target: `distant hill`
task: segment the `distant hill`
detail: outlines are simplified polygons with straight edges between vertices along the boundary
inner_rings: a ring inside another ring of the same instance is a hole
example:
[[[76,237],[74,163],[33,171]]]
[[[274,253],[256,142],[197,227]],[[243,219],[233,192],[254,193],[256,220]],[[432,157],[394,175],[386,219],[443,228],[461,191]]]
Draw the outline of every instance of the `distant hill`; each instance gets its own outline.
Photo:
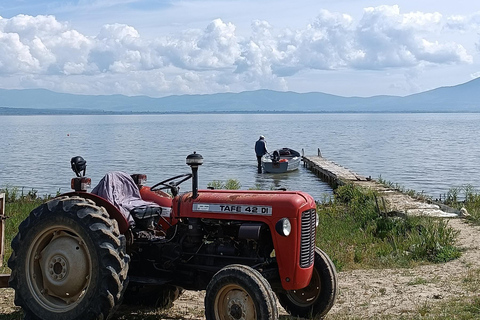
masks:
[[[456,86],[444,87],[404,97],[392,96],[377,96],[365,98],[359,97],[345,97],[317,92],[306,93],[282,92],[267,90],[248,91],[237,93],[223,93],[203,95],[178,95],[159,98],[153,98],[145,96],[101,95],[78,95],[54,92],[43,89],[8,90],[0,89],[0,114],[91,114],[114,113],[195,113],[218,112],[480,112],[480,78]]]

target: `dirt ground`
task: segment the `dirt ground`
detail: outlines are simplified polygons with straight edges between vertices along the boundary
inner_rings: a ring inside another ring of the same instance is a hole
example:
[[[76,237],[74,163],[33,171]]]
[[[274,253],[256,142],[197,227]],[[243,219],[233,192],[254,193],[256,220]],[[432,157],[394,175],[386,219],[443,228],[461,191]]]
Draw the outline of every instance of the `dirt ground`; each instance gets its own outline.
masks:
[[[478,269],[480,260],[480,249],[478,244],[480,237],[480,227],[471,226],[462,219],[449,219],[449,225],[453,228],[460,231],[458,244],[464,251],[461,258],[447,263],[422,266],[410,269],[359,270],[339,273],[340,291],[337,301],[330,314],[354,315],[366,318],[381,314],[400,315],[433,305],[438,302],[452,297],[464,297],[467,293],[462,283],[470,270]]]
[[[480,237],[480,227],[472,226],[466,223],[464,219],[449,219],[449,225],[455,229],[460,231],[458,245],[465,250],[461,258],[444,264],[428,265],[410,269],[357,270],[338,273],[339,287],[339,293],[335,305],[325,319],[341,317],[346,319],[350,317],[366,319],[382,314],[399,315],[415,312],[421,308],[427,308],[452,297],[465,297],[468,293],[462,284],[463,279],[467,276],[470,270],[478,269],[480,260],[480,249],[478,244]],[[166,313],[148,316],[140,313],[136,310],[121,309],[114,318],[121,319],[140,319],[144,318],[169,319],[203,319],[203,302],[204,292],[195,292],[187,291],[175,303],[173,308]],[[20,319],[21,313],[18,308],[13,305],[13,289],[0,289],[0,319]],[[284,310],[279,305],[279,309],[282,319],[288,319]]]

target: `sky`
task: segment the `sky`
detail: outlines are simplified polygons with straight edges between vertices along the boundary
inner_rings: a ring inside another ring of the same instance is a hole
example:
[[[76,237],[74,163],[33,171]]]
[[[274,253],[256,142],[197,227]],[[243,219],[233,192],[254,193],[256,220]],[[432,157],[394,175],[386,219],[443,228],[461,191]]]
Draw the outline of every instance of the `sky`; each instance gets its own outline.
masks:
[[[42,88],[58,92],[100,95],[121,94],[130,96],[143,95],[154,97],[188,94],[206,94],[264,89],[300,92],[322,92],[343,96],[408,95],[441,87],[461,84],[480,76],[480,6],[477,0],[456,1],[444,0],[399,1],[382,0],[260,0],[171,0],[163,1],[141,0],[0,0],[0,89],[29,89]]]

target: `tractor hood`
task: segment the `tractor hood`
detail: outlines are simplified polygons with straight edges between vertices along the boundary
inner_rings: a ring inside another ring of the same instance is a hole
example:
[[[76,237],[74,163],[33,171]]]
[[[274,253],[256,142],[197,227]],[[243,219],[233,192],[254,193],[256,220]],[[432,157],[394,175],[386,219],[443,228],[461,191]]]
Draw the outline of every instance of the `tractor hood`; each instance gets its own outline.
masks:
[[[304,211],[316,208],[315,200],[309,194],[298,191],[255,191],[249,190],[199,190],[196,199],[191,192],[178,196],[174,199],[173,208],[176,213],[176,218],[189,217],[246,220],[251,220],[252,216],[264,217],[265,219],[281,217],[297,218],[300,213]]]

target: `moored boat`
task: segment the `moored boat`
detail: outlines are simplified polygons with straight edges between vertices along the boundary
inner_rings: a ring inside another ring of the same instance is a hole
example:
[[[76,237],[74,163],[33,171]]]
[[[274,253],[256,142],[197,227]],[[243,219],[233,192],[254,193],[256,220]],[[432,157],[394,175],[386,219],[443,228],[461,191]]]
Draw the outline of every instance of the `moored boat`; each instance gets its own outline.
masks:
[[[271,173],[282,173],[298,169],[301,159],[300,153],[292,149],[288,148],[284,148],[273,151],[270,155],[270,153],[265,154],[262,158],[262,164],[264,172]]]

